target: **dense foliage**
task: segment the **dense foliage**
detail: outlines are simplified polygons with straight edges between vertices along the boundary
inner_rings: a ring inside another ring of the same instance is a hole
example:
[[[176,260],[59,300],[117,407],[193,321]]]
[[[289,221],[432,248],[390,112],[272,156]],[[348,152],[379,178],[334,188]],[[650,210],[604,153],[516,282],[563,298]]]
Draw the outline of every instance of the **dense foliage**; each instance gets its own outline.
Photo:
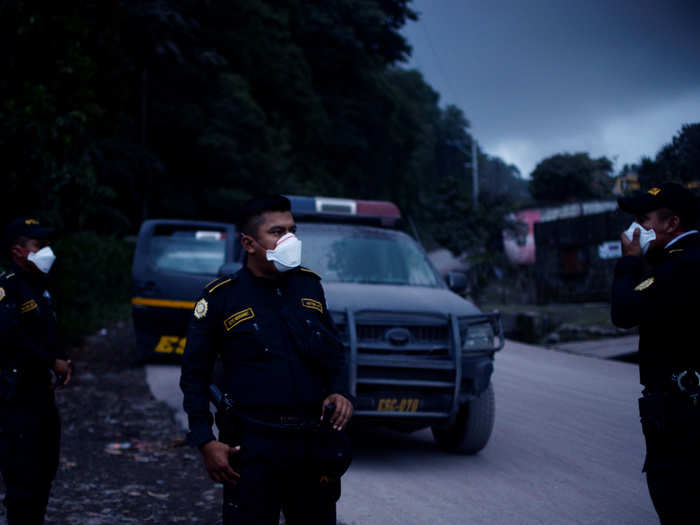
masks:
[[[678,182],[697,188],[700,184],[700,123],[685,124],[680,131],[659,151],[654,159],[643,158],[639,165],[626,167],[627,171],[636,171],[639,177],[639,181],[642,188],[650,188],[665,182]]]
[[[239,203],[253,194],[275,192],[392,200],[414,219],[425,241],[441,241],[452,250],[481,254],[490,247],[505,203],[528,199],[526,187],[516,168],[479,151],[482,194],[479,207],[472,208],[469,121],[457,106],[439,106],[439,96],[416,71],[401,68],[411,49],[399,31],[407,21],[417,19],[407,0],[123,0],[48,2],[12,0],[0,4],[0,145],[4,199],[0,215],[2,224],[19,215],[36,215],[58,228],[62,235],[56,273],[64,333],[70,338],[95,329],[100,319],[120,317],[129,295],[130,247],[119,238],[136,232],[143,219],[163,216],[234,221]]]
[[[562,153],[544,159],[538,163],[531,175],[530,191],[534,199],[542,203],[555,203],[588,200],[586,199],[609,198],[613,184],[612,173],[613,163],[605,157],[594,159],[590,157],[588,153]]]
[[[339,0],[316,2],[297,0],[149,0],[84,1],[80,2],[39,3],[24,1],[3,2],[0,8],[0,68],[0,142],[5,193],[14,197],[2,209],[2,220],[30,211],[42,215],[67,232],[88,230],[120,234],[135,232],[143,218],[172,216],[232,220],[238,203],[253,193],[272,191],[394,200],[420,223],[431,223],[431,207],[437,199],[435,180],[446,177],[464,177],[470,139],[467,120],[459,108],[438,106],[439,96],[417,72],[399,67],[411,50],[398,29],[416,17],[407,0]],[[479,163],[503,176],[504,187],[519,174],[499,160],[484,156]]]

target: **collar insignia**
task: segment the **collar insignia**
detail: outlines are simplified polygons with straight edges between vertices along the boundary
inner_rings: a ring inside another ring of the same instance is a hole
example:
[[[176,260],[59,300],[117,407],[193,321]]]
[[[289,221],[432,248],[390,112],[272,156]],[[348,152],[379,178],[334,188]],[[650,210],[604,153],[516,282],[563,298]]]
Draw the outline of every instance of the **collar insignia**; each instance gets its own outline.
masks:
[[[322,303],[314,299],[308,298],[302,298],[301,301],[302,306],[307,308],[316,310],[321,313],[323,313],[323,307]]]
[[[651,286],[654,282],[654,277],[651,277],[647,279],[638,284],[634,289],[636,291],[642,291],[646,289]]]
[[[252,308],[249,307],[230,316],[224,320],[224,325],[227,331],[229,331],[240,323],[255,317],[255,315]]]
[[[648,190],[648,193],[654,196],[658,195],[661,191],[661,189],[657,187],[655,187]]]
[[[207,314],[208,310],[208,302],[204,299],[200,299],[196,304],[194,310],[194,314],[195,318],[200,319],[204,318]]]

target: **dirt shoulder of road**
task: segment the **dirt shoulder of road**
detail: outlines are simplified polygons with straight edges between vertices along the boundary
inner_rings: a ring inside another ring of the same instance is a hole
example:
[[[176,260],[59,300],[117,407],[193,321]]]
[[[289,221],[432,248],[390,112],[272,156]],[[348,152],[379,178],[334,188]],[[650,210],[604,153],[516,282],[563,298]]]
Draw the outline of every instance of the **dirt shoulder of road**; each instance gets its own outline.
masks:
[[[185,445],[183,433],[177,427],[171,410],[164,404],[154,399],[146,383],[144,368],[137,365],[131,323],[121,322],[108,327],[105,334],[88,338],[83,346],[73,349],[71,356],[75,364],[75,377],[66,389],[57,393],[57,402],[62,416],[63,432],[59,471],[54,482],[46,518],[46,524],[102,525],[107,524],[220,523],[222,489],[211,481],[203,468],[198,451]]]

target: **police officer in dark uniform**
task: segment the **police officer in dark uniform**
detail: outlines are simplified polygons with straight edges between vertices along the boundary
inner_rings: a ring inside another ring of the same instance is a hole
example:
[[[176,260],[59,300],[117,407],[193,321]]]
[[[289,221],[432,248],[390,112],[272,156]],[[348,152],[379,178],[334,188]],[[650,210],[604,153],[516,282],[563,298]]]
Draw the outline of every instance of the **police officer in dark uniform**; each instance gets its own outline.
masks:
[[[644,389],[639,405],[647,452],[644,468],[651,497],[662,523],[700,523],[700,361],[700,337],[698,329],[700,306],[700,235],[695,227],[698,216],[698,201],[690,191],[678,184],[666,183],[641,194],[619,199],[619,208],[634,215],[633,235],[622,234],[623,256],[617,264],[613,286],[611,311],[613,323],[622,328],[640,327],[640,379]]]
[[[241,242],[246,258],[244,268],[234,274],[214,281],[206,286],[194,309],[182,363],[181,387],[190,428],[189,441],[200,449],[206,467],[212,479],[225,484],[224,524],[277,525],[281,509],[288,525],[336,524],[335,504],[340,494],[340,478],[326,475],[316,468],[317,428],[325,407],[334,405],[335,409],[329,423],[338,437],[352,415],[353,408],[348,389],[347,360],[329,314],[319,276],[300,265],[301,243],[295,236],[296,227],[291,213],[289,200],[280,195],[251,201],[242,209],[240,225]],[[213,436],[208,394],[213,366],[218,358],[222,368],[221,389],[227,394],[235,409],[234,417],[227,421],[216,420],[221,433],[218,441]]]
[[[60,428],[59,416],[54,400],[54,388],[63,388],[71,379],[71,365],[59,348],[57,340],[55,311],[48,289],[48,274],[55,257],[49,245],[50,230],[31,217],[14,220],[6,229],[6,238],[12,268],[0,276],[0,339],[2,346],[0,357],[0,467],[6,487],[5,505],[9,524],[33,525],[43,523],[51,486],[59,464]]]

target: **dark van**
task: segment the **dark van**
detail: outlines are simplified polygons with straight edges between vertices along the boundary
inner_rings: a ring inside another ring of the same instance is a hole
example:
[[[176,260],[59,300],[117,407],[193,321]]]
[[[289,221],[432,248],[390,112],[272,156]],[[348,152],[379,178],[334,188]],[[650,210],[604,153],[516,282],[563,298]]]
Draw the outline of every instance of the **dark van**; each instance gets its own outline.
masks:
[[[393,203],[312,197],[289,197],[302,245],[302,264],[321,275],[328,306],[348,351],[351,389],[358,401],[353,422],[360,425],[384,425],[409,432],[430,426],[438,445],[447,450],[475,454],[487,444],[493,427],[495,412],[492,378],[494,353],[502,348],[504,342],[499,313],[483,313],[449,288],[430,262],[418,241],[396,228],[401,214]],[[205,284],[219,275],[230,274],[241,267],[239,247],[233,225],[192,221],[147,220],[140,231],[134,263],[134,318],[140,350],[148,355],[178,355],[184,350],[186,327],[194,301]],[[464,286],[464,275],[448,275],[448,281],[456,290]]]

